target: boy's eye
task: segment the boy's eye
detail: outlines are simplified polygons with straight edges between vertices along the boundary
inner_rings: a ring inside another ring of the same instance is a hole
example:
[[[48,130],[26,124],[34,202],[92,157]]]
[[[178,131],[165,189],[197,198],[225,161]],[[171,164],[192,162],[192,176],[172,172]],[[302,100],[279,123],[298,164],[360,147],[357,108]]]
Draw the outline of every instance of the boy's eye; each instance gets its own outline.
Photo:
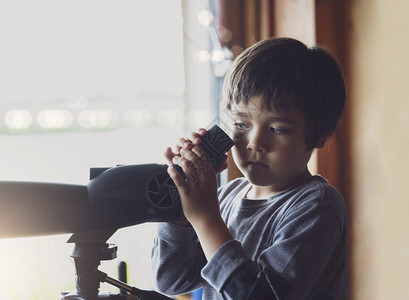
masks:
[[[284,134],[288,132],[288,130],[283,128],[271,127],[270,130],[272,133],[279,134]]]
[[[243,123],[239,122],[235,122],[234,125],[237,129],[242,130],[244,130],[248,128],[247,125],[246,125]]]

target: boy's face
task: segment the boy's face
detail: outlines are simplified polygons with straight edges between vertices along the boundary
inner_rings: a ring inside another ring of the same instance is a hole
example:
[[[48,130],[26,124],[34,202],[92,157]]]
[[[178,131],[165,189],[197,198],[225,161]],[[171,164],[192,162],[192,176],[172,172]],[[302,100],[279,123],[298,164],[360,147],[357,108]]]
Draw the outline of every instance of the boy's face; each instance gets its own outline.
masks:
[[[243,104],[233,105],[231,111],[233,126],[233,138],[235,145],[232,150],[234,160],[240,170],[253,186],[270,193],[275,193],[287,189],[295,184],[308,174],[307,166],[312,150],[308,150],[305,140],[306,128],[306,119],[304,115],[296,109],[290,107],[287,111],[273,109],[269,110],[263,105],[260,97],[252,97],[247,105]]]

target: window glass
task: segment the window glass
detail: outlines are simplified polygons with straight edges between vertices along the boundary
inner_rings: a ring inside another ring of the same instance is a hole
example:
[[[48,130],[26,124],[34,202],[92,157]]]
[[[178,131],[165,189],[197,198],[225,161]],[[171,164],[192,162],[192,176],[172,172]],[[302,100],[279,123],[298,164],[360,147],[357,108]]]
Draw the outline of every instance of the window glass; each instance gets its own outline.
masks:
[[[89,179],[89,169],[93,167],[110,167],[119,164],[164,163],[163,154],[165,147],[174,143],[175,139],[185,133],[185,118],[182,8],[179,0],[119,0],[17,0],[0,2],[0,180],[53,182],[86,185]],[[70,235],[11,239],[0,239],[0,279],[3,299],[57,299],[61,291],[74,289],[74,265],[69,256],[74,245],[66,243]],[[143,224],[121,229],[108,241],[118,245],[118,259],[101,263],[100,269],[117,279],[117,265],[122,260],[127,261],[129,268],[129,283],[139,288],[151,289],[150,252],[156,224]],[[101,290],[117,292],[117,288],[101,283]]]

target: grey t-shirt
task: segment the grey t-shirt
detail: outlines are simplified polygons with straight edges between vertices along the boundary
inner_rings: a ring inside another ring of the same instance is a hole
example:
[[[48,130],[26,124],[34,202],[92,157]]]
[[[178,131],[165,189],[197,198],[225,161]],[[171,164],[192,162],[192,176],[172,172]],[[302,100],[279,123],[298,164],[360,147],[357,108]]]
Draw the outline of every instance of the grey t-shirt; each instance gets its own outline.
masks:
[[[307,183],[284,191],[264,200],[251,200],[244,197],[251,184],[244,178],[237,179],[219,189],[219,195],[221,214],[234,239],[222,245],[208,263],[205,258],[195,233],[191,227],[185,228],[166,223],[160,223],[152,254],[152,264],[158,290],[169,295],[181,294],[203,286],[203,299],[231,299],[226,288],[240,273],[244,266],[255,275],[260,273],[278,299],[345,299],[346,265],[346,239],[347,229],[346,212],[342,196],[320,176],[313,176]]]

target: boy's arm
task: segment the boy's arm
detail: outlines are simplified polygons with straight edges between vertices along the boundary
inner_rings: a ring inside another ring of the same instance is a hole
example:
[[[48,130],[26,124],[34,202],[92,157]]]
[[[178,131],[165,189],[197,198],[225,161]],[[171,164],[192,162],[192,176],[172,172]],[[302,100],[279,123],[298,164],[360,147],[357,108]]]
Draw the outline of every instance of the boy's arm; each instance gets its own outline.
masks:
[[[196,233],[190,225],[191,217],[185,222],[180,222],[172,224],[160,224],[152,253],[152,264],[158,290],[170,294],[186,292],[198,287],[204,282],[199,273],[207,262],[200,244],[199,244]],[[190,194],[195,198],[195,194],[205,186],[208,193],[202,193],[202,198],[208,199],[210,194],[214,197],[213,202],[221,221],[220,213],[218,207],[216,176],[214,172],[219,172],[227,167],[226,159],[226,155],[213,169],[213,180],[207,180],[213,188],[209,188],[205,183],[197,181],[191,190],[196,191]],[[191,149],[194,143],[182,138],[178,140],[176,146],[173,151],[170,147],[166,149],[165,157],[170,165],[177,163],[181,165],[177,158],[181,159],[182,148]],[[170,167],[169,173],[176,176],[175,183],[179,182],[179,192],[182,192],[180,181],[184,180],[174,168]],[[222,241],[215,244],[210,243],[212,250],[206,250],[207,253],[216,251]],[[200,144],[200,139],[197,135],[190,138]],[[193,175],[184,169],[191,181]],[[189,192],[185,185],[183,190],[185,194]],[[189,211],[185,209],[185,215],[190,215]],[[202,130],[201,135],[206,134],[206,130]],[[231,237],[230,232],[226,229],[230,239]],[[209,245],[206,241],[203,245]],[[219,225],[224,225],[224,223],[219,223]]]
[[[157,290],[167,295],[183,294],[198,288],[204,283],[200,273],[206,262],[206,260],[198,242],[195,232],[191,227],[182,227],[167,223],[160,223],[158,229],[157,236],[155,237],[154,244],[152,251],[152,269]]]
[[[233,239],[231,234],[224,222],[220,214],[219,203],[217,195],[217,185],[216,174],[227,168],[227,155],[213,167],[208,157],[205,152],[200,146],[202,141],[200,137],[208,132],[204,129],[200,129],[198,133],[194,132],[189,135],[188,139],[181,138],[177,142],[174,152],[168,147],[165,153],[165,156],[169,163],[181,166],[184,172],[185,178],[180,175],[175,168],[169,166],[168,173],[178,188],[181,199],[183,211],[186,218],[193,227],[199,239],[207,259],[209,260],[218,248],[227,241]]]
[[[186,180],[179,174],[175,168],[171,167],[168,168],[168,173],[178,188],[181,199],[183,211],[186,218],[195,230],[207,260],[210,260],[213,255],[224,243],[233,239],[231,234],[224,222],[220,214],[219,203],[217,195],[217,185],[216,174],[206,155],[197,145],[190,148],[181,148],[180,151],[181,156],[175,156],[171,162],[182,167],[186,177]]]

